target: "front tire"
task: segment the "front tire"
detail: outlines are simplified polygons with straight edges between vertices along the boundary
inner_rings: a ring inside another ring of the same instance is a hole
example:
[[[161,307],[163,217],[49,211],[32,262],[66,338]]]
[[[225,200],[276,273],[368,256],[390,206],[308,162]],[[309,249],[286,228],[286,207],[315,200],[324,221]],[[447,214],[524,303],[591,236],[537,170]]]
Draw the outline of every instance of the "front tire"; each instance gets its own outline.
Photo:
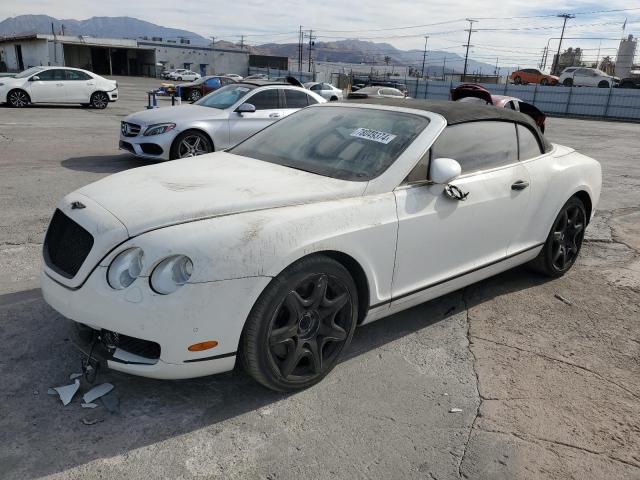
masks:
[[[557,278],[568,272],[575,262],[580,251],[587,222],[586,211],[583,203],[578,197],[572,197],[564,205],[556,218],[543,248],[537,257],[531,263],[532,268],[545,275]]]
[[[608,82],[604,80],[600,82],[598,84],[599,89],[600,88],[609,88],[609,82]]]
[[[514,84],[519,85],[523,84],[522,83],[522,81],[521,77],[517,76],[514,79]]]
[[[204,133],[194,130],[187,130],[176,137],[170,149],[170,160],[176,159],[192,157],[206,154],[212,152],[214,149],[210,139]]]
[[[189,96],[189,100],[192,102],[194,102],[200,99],[202,96],[201,92],[197,90],[194,90],[190,92]]]
[[[90,102],[91,107],[97,109],[105,109],[109,103],[109,99],[106,93],[102,92],[94,92],[91,97]]]
[[[243,367],[254,379],[266,387],[278,391],[292,391],[307,388],[321,381],[336,365],[342,353],[350,344],[358,319],[358,304],[357,289],[353,279],[344,266],[338,262],[322,255],[312,255],[293,264],[270,282],[253,307],[245,325],[240,347],[240,355]]]
[[[544,78],[540,81],[540,85],[545,86],[547,86],[549,83],[548,79]]]
[[[572,87],[573,85],[573,79],[569,78],[567,78],[563,81],[563,85],[567,87]]]
[[[16,89],[9,92],[7,96],[7,102],[11,107],[16,108],[23,108],[27,106],[30,102],[30,97],[24,90]]]

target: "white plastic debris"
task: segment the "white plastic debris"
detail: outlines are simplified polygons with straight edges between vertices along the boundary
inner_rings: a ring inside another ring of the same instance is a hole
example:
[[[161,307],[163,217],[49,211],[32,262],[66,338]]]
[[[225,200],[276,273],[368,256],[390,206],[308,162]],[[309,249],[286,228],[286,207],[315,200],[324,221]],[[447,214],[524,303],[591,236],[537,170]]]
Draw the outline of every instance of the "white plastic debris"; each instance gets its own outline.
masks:
[[[83,408],[88,408],[92,409],[97,407],[98,405],[95,403],[82,403],[81,406]]]
[[[111,391],[115,387],[109,383],[105,383],[92,388],[91,390],[84,394],[83,399],[84,403],[91,403],[98,398],[106,394]]]
[[[50,387],[47,391],[47,394],[50,395],[56,395],[58,394],[55,389],[51,388]]]
[[[449,411],[449,413],[459,413],[463,412],[463,410],[459,408],[451,408]]]
[[[82,377],[82,373],[72,373],[70,376],[70,380],[75,380],[76,378],[80,378]]]
[[[75,379],[74,383],[69,385],[57,387],[53,388],[58,394],[62,402],[65,406],[69,404],[73,397],[80,387],[80,383],[78,379]]]
[[[91,419],[84,418],[81,420],[84,425],[93,425],[103,421],[103,419],[97,419],[99,418]]]
[[[121,349],[117,348],[116,349],[113,354],[113,358],[127,363],[146,364],[154,364],[158,362],[156,360],[137,355]]]

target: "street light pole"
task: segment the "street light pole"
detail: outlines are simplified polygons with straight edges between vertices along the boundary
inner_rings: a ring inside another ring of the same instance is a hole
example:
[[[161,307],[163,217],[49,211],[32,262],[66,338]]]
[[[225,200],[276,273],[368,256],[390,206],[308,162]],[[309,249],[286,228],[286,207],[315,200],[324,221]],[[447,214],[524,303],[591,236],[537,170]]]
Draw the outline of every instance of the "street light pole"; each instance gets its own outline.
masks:
[[[425,58],[426,60],[427,50],[427,44],[429,36],[427,36],[429,35],[425,36],[425,43],[423,55],[422,69],[421,72],[421,78],[424,78]]]
[[[551,74],[555,74],[557,69],[559,66],[560,56],[560,52],[563,39],[566,25],[568,19],[575,18],[575,15],[564,13],[566,14],[557,15],[559,18],[563,18],[564,20],[560,39],[558,47],[556,56],[554,60],[553,66],[551,70]]]
[[[473,23],[477,21],[478,20],[468,19],[469,18],[465,19],[469,22],[468,39],[466,46],[465,60],[464,65],[462,80],[464,82],[466,78],[468,60],[468,56],[470,44],[471,35],[473,31],[472,29]]]

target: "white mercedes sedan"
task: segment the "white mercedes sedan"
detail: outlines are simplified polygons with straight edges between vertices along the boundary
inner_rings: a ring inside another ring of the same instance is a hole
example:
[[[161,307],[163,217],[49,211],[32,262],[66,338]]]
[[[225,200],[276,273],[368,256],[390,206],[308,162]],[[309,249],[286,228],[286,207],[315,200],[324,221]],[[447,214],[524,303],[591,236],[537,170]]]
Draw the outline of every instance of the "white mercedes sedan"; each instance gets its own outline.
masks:
[[[235,145],[256,132],[298,110],[313,104],[327,102],[322,97],[303,88],[280,82],[253,80],[247,80],[220,88],[191,104],[140,111],[128,116],[121,122],[119,148],[127,151],[139,157],[160,160],[176,159],[202,155],[215,151],[223,150]]]
[[[330,372],[350,343],[356,327],[408,308],[525,263],[554,278],[571,269],[579,253],[585,231],[600,197],[601,164],[568,147],[549,144],[530,118],[516,111],[449,102],[372,99],[360,101],[315,105],[288,116],[227,151],[120,172],[69,194],[58,204],[44,240],[41,285],[45,300],[62,315],[89,327],[105,361],[113,369],[149,377],[172,379],[202,376],[230,370],[238,361],[262,385],[281,392],[314,385]]]
[[[74,103],[99,109],[105,109],[110,102],[118,101],[118,87],[117,82],[107,79],[87,70],[67,67],[32,67],[12,77],[0,78],[0,103],[6,103],[12,107],[19,108],[24,107],[32,103]]]

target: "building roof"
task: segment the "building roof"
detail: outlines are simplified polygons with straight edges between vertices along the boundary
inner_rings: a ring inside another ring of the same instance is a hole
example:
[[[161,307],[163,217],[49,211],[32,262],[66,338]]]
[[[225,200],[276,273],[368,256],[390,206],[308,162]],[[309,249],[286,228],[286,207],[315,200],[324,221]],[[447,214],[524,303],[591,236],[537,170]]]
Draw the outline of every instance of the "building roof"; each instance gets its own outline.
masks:
[[[416,109],[435,113],[444,117],[448,125],[453,125],[477,121],[508,121],[522,124],[528,127],[538,138],[547,151],[551,150],[551,144],[544,136],[532,118],[522,113],[509,109],[495,107],[491,105],[482,105],[449,101],[407,99],[403,98],[396,99],[392,98],[367,98],[365,99],[348,99],[347,103],[359,103]]]

